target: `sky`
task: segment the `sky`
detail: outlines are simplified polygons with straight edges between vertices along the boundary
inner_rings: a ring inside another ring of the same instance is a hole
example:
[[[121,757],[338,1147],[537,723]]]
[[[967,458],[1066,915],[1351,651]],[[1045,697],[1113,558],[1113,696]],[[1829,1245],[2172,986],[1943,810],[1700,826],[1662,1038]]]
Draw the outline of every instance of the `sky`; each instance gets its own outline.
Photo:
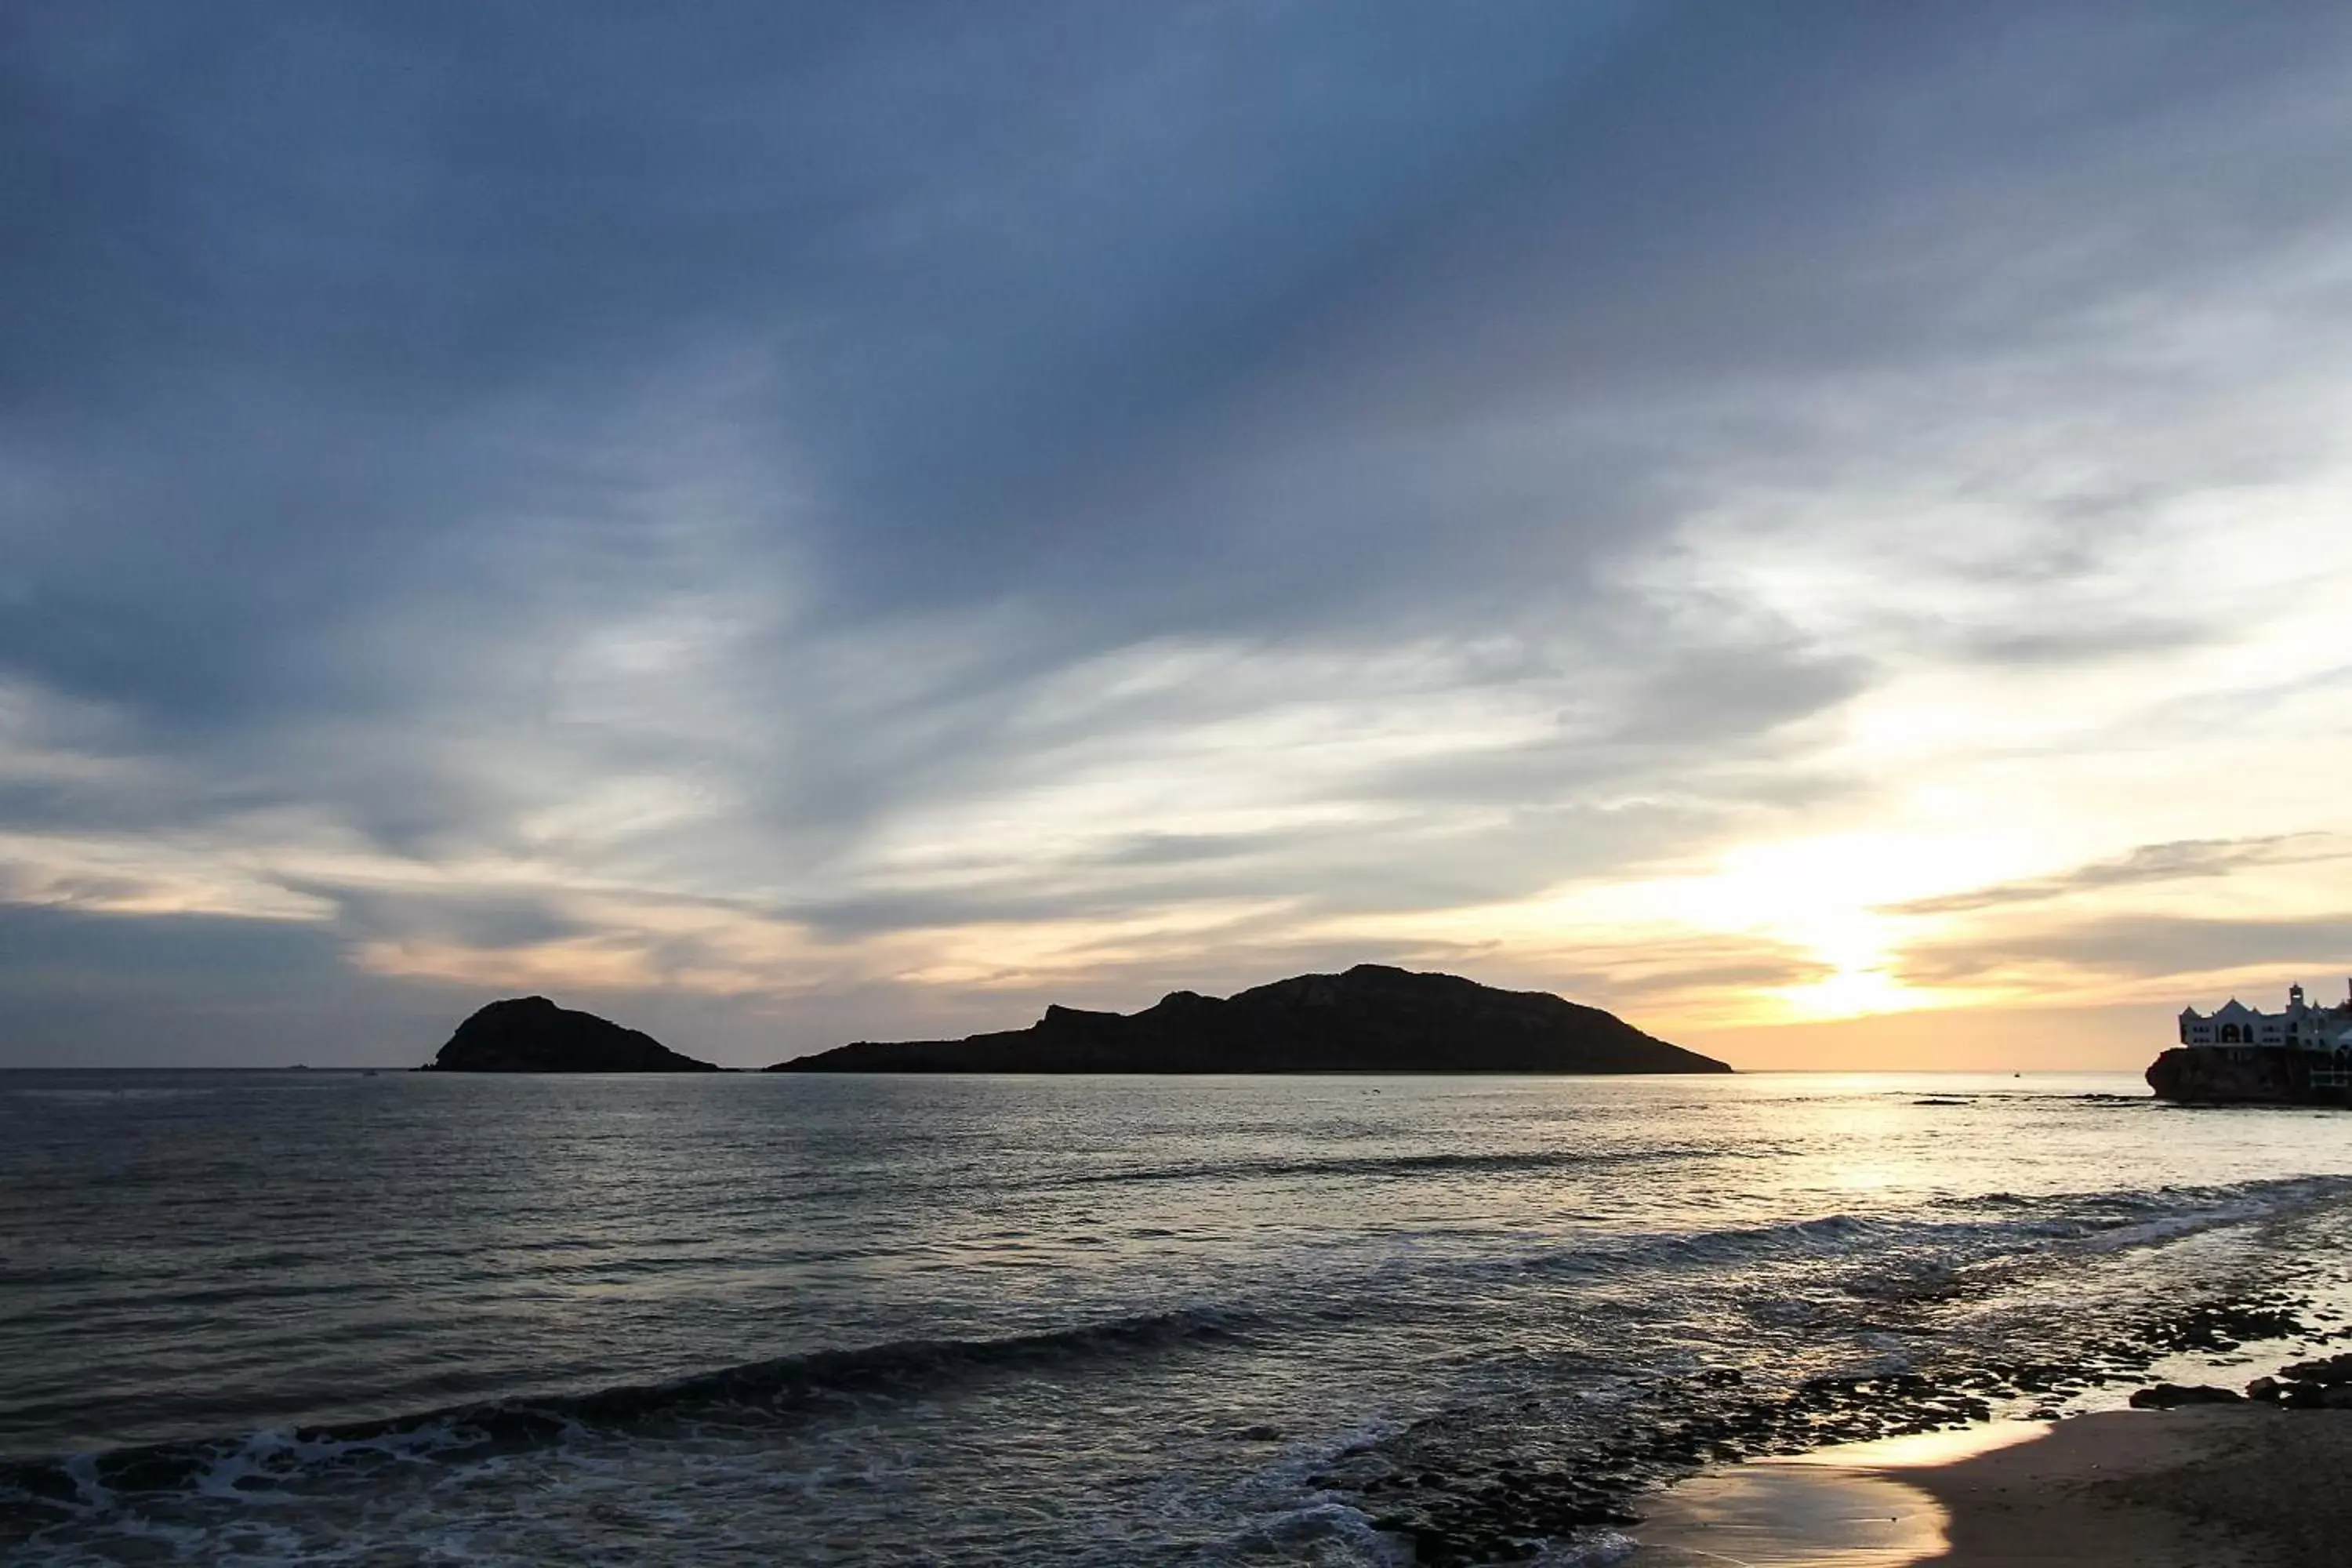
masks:
[[[18,0],[0,14],[0,1065],[409,1064],[492,997],[541,992],[731,1065],[874,1039],[1023,1026],[1050,1002],[1125,1009],[1370,960],[1561,993],[1745,1068],[2139,1068],[2184,1004],[2344,992],[2352,938],[2352,10],[2326,5],[1425,4],[272,4]]]

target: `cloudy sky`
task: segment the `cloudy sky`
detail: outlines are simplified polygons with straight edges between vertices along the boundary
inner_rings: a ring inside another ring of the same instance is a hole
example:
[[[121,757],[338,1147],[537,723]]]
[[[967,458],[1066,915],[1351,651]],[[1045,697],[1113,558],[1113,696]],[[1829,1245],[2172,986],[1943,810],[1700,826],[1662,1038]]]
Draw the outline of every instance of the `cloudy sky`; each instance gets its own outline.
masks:
[[[483,1000],[539,990],[737,1064],[866,1038],[1021,1025],[1048,1000],[1119,1007],[1374,959],[1565,993],[1744,1066],[2141,1065],[2183,1002],[2344,986],[2352,938],[2352,16],[2336,5],[1426,4],[261,5],[18,0],[0,20],[0,1065],[414,1062]]]

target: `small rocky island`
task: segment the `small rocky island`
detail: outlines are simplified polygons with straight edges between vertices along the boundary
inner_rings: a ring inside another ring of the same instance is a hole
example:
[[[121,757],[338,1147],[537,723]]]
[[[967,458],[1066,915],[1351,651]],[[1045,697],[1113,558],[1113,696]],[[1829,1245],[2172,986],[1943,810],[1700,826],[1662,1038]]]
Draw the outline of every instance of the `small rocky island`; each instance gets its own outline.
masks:
[[[2345,1106],[2352,1103],[2352,994],[2335,1005],[2312,1002],[2299,983],[2289,988],[2285,1008],[2274,1013],[2246,1005],[2233,997],[2210,1014],[2185,1007],[2178,1019],[2179,1046],[2162,1051],[2146,1071],[2145,1079],[2158,1099],[2188,1105]]]
[[[486,1072],[712,1072],[725,1069],[668,1049],[649,1036],[585,1012],[562,1008],[546,997],[534,995],[492,1002],[467,1017],[424,1070]]]
[[[1302,974],[1218,999],[1182,990],[1132,1016],[1051,1005],[1041,1021],[1026,1029],[977,1035],[960,1040],[861,1042],[776,1064],[766,1070],[805,1072],[1234,1073],[1477,1073],[1584,1074],[1728,1072],[1727,1064],[1652,1037],[1602,1009],[1574,1004],[1549,993],[1504,991],[1450,975],[1363,963],[1339,974]]]
[[[2200,1106],[2346,1107],[2352,1104],[2352,1065],[2341,1057],[2272,1047],[2253,1047],[2233,1051],[2196,1047],[2176,1047],[2164,1050],[2146,1070],[2144,1078],[2158,1099],[2179,1104]]]

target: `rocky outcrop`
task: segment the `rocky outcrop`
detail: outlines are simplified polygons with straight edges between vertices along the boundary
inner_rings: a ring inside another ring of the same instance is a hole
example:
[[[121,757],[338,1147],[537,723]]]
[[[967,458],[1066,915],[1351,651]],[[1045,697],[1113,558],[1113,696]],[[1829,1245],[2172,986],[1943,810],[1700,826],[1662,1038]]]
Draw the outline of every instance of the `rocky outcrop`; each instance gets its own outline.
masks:
[[[723,1069],[671,1050],[646,1035],[585,1012],[562,1008],[547,998],[536,995],[492,1002],[463,1022],[425,1070],[491,1072],[704,1072]]]
[[[2259,1376],[2246,1386],[2248,1399],[2301,1409],[2352,1409],[2352,1354],[2338,1355],[2283,1366],[2275,1376]]]
[[[2280,1047],[2176,1047],[2164,1051],[2146,1071],[2145,1079],[2158,1098],[2183,1104],[2344,1105],[2347,1095],[2342,1089],[2315,1089],[2310,1082],[2310,1062],[2333,1059],[2317,1054]]]
[[[1545,993],[1502,991],[1452,975],[1365,964],[1339,974],[1307,974],[1248,990],[1222,1000],[1182,990],[1132,1016],[1051,1006],[1034,1026],[951,1040],[861,1042],[775,1065],[771,1071],[1212,1073],[1606,1073],[1729,1072],[1726,1064],[1652,1037],[1606,1012]]]
[[[2247,1397],[2234,1390],[2208,1384],[2183,1384],[2158,1383],[2132,1392],[2127,1400],[2128,1406],[2135,1409],[2171,1409],[2194,1405],[2242,1403]]]

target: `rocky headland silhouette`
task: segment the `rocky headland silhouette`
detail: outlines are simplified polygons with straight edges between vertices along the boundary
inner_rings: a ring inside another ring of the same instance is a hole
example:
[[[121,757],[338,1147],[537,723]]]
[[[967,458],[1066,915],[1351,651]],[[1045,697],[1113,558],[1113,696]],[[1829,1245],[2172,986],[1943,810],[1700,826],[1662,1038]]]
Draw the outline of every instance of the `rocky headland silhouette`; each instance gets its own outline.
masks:
[[[541,995],[490,1002],[465,1020],[424,1070],[488,1072],[709,1072],[726,1069],[671,1050],[647,1035],[589,1013],[563,1008]]]
[[[1727,1064],[1653,1037],[1607,1012],[1546,993],[1505,991],[1447,974],[1363,963],[1339,974],[1306,974],[1265,984],[1222,1000],[1182,990],[1132,1016],[1052,1005],[1032,1027],[948,1040],[856,1043],[775,1064],[768,1071],[825,1072],[1219,1073],[1483,1073],[1584,1074],[1729,1072]]]
[[[2325,1053],[2271,1047],[2244,1048],[2175,1047],[2165,1049],[2146,1070],[2144,1078],[2158,1100],[2190,1105],[2344,1106],[2352,1100],[2340,1078],[2325,1087],[2314,1082],[2314,1068],[2332,1066],[2334,1058]]]

